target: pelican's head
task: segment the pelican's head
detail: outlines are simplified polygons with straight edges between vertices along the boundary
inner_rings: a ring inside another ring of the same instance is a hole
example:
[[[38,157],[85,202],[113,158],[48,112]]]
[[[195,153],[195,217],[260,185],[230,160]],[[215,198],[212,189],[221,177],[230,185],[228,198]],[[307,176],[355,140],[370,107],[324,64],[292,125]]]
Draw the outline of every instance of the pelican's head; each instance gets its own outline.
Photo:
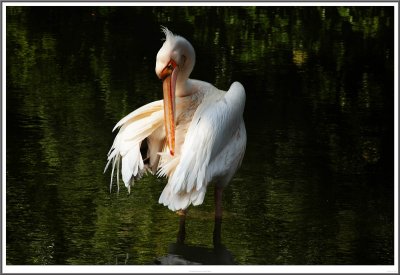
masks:
[[[174,34],[166,28],[162,26],[162,30],[165,35],[165,41],[161,48],[157,54],[156,61],[156,66],[155,71],[158,77],[163,80],[169,75],[172,75],[172,72],[176,70],[176,79],[178,84],[185,82],[188,78],[193,69],[195,62],[195,52],[192,45],[184,38],[180,36]],[[177,94],[177,96],[184,96],[184,94],[181,95]]]
[[[185,84],[189,77],[189,76],[193,69],[195,61],[195,53],[191,44],[183,37],[175,35],[163,26],[162,30],[166,37],[165,41],[157,55],[155,71],[157,75],[163,82],[164,108],[165,127],[168,144],[170,150],[170,154],[174,156],[175,138],[175,96],[184,96],[188,95]]]

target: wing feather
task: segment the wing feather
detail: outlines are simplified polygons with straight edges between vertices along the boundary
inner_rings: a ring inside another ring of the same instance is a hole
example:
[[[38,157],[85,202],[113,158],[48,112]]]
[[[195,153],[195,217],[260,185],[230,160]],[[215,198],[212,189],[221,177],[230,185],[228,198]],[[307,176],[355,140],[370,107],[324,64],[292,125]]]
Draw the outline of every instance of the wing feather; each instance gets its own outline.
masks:
[[[239,83],[235,81],[231,86],[228,92],[214,91],[205,97],[195,113],[185,138],[180,157],[180,161],[171,177],[170,176],[168,192],[172,193],[163,196],[164,200],[167,196],[170,200],[179,195],[192,193],[187,199],[186,203],[174,203],[171,210],[178,210],[183,205],[196,204],[201,204],[203,201],[207,184],[212,180],[212,175],[208,175],[208,167],[212,159],[222,151],[230,137],[234,135],[240,126],[242,119],[245,101],[245,94],[243,86]],[[168,204],[168,201],[163,201],[164,204]]]
[[[108,154],[108,162],[105,168],[105,171],[112,162],[112,169],[110,187],[111,189],[115,168],[117,171],[117,177],[118,189],[119,187],[119,173],[121,173],[123,182],[129,191],[134,178],[139,176],[143,173],[144,167],[143,158],[140,151],[141,142],[162,126],[163,120],[163,101],[159,100],[143,106],[129,114],[118,122],[112,131],[120,127],[120,129],[114,140],[113,144]]]
[[[145,105],[135,110],[120,120],[115,126],[112,131],[114,131],[118,128],[125,124],[129,124],[128,121],[131,120],[133,121],[145,117],[154,112],[156,112],[163,108],[163,100],[158,100]]]

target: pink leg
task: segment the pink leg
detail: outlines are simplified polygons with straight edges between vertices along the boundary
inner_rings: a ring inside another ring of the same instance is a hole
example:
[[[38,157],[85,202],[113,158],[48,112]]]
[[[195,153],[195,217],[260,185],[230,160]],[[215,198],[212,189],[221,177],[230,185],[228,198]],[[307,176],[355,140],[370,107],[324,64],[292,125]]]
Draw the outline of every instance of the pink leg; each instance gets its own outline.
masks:
[[[177,239],[177,243],[179,243],[183,244],[185,239],[186,232],[185,229],[185,222],[186,218],[187,210],[181,210],[177,212],[180,217],[179,228]]]
[[[222,213],[222,198],[223,188],[215,186],[214,192],[215,206],[215,222],[214,226],[213,239],[214,245],[219,245],[221,242],[221,233]]]
[[[223,188],[219,187],[216,186],[214,190],[215,208],[215,218],[222,219],[222,198]]]

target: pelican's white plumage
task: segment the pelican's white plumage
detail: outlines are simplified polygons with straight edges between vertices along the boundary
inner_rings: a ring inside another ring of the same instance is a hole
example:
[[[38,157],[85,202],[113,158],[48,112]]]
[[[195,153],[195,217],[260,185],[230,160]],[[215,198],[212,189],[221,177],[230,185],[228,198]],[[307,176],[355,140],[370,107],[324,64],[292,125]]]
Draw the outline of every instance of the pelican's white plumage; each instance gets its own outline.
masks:
[[[112,179],[116,168],[118,181],[121,172],[123,182],[128,189],[133,185],[134,179],[141,177],[145,171],[157,172],[158,176],[168,176],[168,181],[158,201],[173,211],[186,209],[190,204],[197,205],[202,204],[208,185],[213,181],[219,189],[227,185],[240,165],[244,155],[246,144],[246,133],[243,117],[245,102],[245,92],[243,86],[238,82],[234,82],[226,93],[203,81],[188,79],[194,66],[195,56],[194,50],[190,43],[182,37],[173,34],[164,27],[166,40],[157,55],[156,68],[156,74],[163,80],[164,88],[164,99],[150,103],[136,110],[119,121],[114,129],[121,127],[108,154],[108,162],[106,168],[112,163]],[[148,145],[147,154],[143,157],[140,149],[145,141]]]

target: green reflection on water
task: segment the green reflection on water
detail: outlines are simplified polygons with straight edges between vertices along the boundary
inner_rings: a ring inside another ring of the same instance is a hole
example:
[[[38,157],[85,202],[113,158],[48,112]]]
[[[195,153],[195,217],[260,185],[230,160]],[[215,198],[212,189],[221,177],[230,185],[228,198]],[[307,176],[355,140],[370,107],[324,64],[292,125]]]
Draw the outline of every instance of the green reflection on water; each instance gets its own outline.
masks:
[[[148,176],[136,184],[130,197],[123,187],[118,195],[115,188],[109,193],[109,173],[103,174],[106,154],[113,140],[112,128],[119,119],[141,105],[161,98],[161,86],[154,73],[154,60],[161,43],[160,24],[191,40],[199,57],[192,77],[208,81],[225,90],[235,80],[243,82],[247,93],[245,117],[248,134],[248,145],[242,168],[225,192],[222,232],[223,243],[239,264],[393,264],[393,7],[347,7],[7,7],[7,145],[6,152],[7,168],[7,264],[149,264],[168,253],[168,246],[175,241],[178,225],[177,216],[156,202],[166,180]],[[187,243],[197,247],[212,247],[213,211],[212,192],[208,192],[203,206],[191,208],[187,223]]]

